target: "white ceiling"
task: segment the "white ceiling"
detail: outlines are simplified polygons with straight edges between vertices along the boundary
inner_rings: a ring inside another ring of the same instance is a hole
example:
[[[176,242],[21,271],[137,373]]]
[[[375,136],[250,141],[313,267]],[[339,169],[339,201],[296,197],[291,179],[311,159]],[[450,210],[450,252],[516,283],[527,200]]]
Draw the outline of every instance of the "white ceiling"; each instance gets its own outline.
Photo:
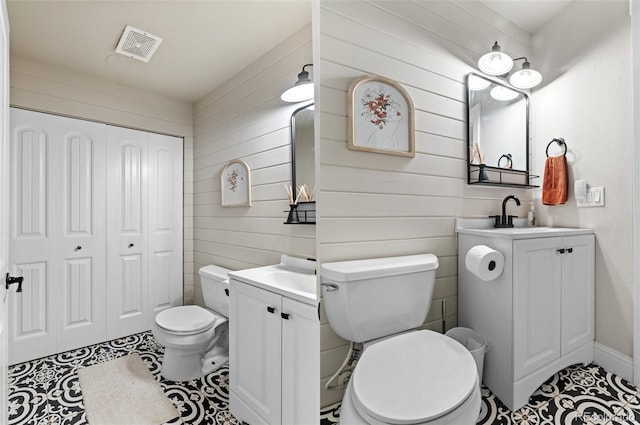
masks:
[[[250,64],[273,47],[311,22],[311,0],[8,0],[12,54],[71,69],[188,102],[194,102]],[[529,33],[535,33],[543,24],[569,4],[571,0],[479,0]],[[161,37],[163,41],[150,62],[146,63],[117,54],[114,50],[123,30],[127,24]]]
[[[554,16],[570,4],[572,0],[481,0],[484,4],[498,13],[530,34],[534,34],[547,22]]]
[[[63,1],[59,0],[8,0],[11,46],[12,54],[71,69],[174,98],[191,102],[197,100],[247,66],[282,41],[311,22],[311,4],[309,0],[122,0],[118,1],[82,0]],[[161,37],[163,41],[149,63],[143,62],[113,53],[118,41],[127,24]],[[292,74],[292,83],[297,75]]]

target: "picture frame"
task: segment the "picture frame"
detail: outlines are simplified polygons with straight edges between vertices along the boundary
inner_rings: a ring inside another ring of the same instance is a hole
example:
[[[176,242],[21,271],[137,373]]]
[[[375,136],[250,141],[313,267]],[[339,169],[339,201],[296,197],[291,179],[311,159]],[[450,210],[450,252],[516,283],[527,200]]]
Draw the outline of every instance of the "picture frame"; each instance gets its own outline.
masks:
[[[390,79],[379,76],[363,76],[353,81],[350,85],[348,92],[348,148],[354,150],[388,154],[409,157],[415,157],[414,119],[414,105],[407,91],[398,83]]]
[[[223,169],[221,175],[221,205],[224,207],[236,207],[251,206],[251,171],[248,164],[244,161],[239,159],[228,162]]]

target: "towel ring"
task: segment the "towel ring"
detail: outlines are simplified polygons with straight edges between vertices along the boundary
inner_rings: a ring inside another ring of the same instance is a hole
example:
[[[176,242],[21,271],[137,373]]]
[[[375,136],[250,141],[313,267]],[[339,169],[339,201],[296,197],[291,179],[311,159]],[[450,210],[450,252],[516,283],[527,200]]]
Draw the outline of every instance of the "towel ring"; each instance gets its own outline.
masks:
[[[563,147],[564,147],[564,151],[562,155],[566,155],[567,151],[567,145],[563,138],[553,138],[548,144],[546,148],[546,156],[549,157],[549,155],[548,151],[551,144],[556,143]]]
[[[504,154],[499,158],[498,163],[498,167],[501,168],[506,168],[511,169],[513,166],[512,155],[510,154]],[[505,167],[502,167],[500,164],[503,158],[506,158],[507,162]]]

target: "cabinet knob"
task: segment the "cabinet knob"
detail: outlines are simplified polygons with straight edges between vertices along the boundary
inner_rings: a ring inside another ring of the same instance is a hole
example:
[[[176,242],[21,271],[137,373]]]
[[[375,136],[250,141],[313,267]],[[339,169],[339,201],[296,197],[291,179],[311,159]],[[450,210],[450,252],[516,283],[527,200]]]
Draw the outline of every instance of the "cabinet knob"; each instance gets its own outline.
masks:
[[[564,254],[565,253],[565,249],[558,249],[557,252],[561,254]]]
[[[130,248],[134,247],[134,244],[132,243],[131,242],[128,246],[128,248]]]
[[[281,318],[287,320],[289,320],[290,314],[288,313],[281,313]]]
[[[267,310],[268,312],[273,314],[274,312],[275,314],[275,307],[271,306],[267,306]]]
[[[81,250],[83,248],[80,246],[78,246],[74,249],[77,251]]]

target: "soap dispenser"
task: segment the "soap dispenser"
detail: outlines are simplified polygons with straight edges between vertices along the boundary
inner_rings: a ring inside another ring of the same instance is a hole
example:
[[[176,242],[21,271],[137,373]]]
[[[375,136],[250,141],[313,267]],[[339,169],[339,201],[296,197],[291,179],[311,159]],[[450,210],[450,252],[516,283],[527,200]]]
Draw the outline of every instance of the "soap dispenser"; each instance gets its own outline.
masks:
[[[529,226],[534,227],[536,226],[536,211],[533,202],[530,203],[530,208],[528,214],[528,220],[527,222]]]

